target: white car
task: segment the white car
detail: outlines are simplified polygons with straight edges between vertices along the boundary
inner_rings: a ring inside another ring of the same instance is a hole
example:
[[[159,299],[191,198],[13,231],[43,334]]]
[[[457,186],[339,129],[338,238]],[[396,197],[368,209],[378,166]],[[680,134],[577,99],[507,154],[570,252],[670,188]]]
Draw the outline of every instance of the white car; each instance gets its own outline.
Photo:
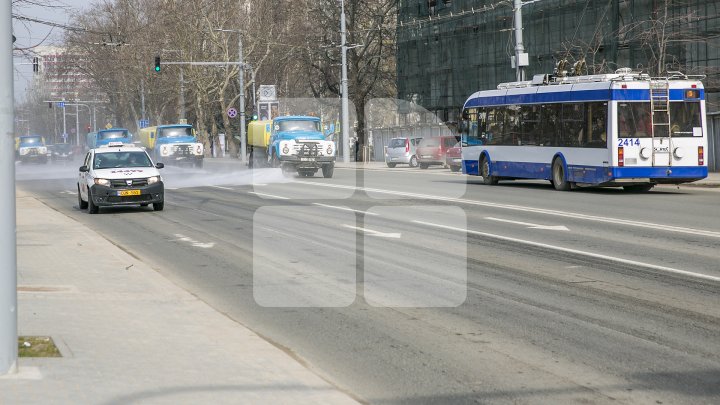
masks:
[[[134,205],[147,206],[152,203],[154,211],[161,211],[164,207],[164,187],[163,180],[158,170],[164,167],[163,163],[154,164],[145,149],[119,143],[112,143],[107,146],[92,149],[87,152],[83,165],[79,169],[79,174],[77,186],[79,209],[87,209],[90,214],[97,214],[101,206],[121,206]]]

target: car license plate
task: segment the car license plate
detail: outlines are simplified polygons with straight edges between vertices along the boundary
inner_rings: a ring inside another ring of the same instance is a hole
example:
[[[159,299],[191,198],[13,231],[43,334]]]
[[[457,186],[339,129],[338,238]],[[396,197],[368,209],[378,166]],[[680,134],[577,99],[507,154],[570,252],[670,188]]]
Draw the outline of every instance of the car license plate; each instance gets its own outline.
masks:
[[[119,191],[118,194],[120,196],[132,196],[141,195],[141,191],[139,190],[121,190],[123,191]]]
[[[434,156],[428,155],[422,155],[422,159],[423,158],[429,159],[433,157]]]
[[[309,157],[302,157],[301,156],[300,161],[313,161],[316,159]]]
[[[453,158],[453,162],[461,162],[462,159],[458,158]]]

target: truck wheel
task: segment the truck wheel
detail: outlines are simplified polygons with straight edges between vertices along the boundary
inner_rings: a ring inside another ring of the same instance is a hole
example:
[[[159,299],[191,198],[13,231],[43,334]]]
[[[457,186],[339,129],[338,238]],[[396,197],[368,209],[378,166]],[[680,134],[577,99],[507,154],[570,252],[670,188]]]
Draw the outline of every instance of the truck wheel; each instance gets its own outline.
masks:
[[[334,162],[333,164],[325,165],[322,167],[323,177],[326,178],[332,178],[334,171]]]
[[[276,168],[281,166],[279,165],[281,165],[278,157],[273,153],[272,155],[271,166],[271,167]]]

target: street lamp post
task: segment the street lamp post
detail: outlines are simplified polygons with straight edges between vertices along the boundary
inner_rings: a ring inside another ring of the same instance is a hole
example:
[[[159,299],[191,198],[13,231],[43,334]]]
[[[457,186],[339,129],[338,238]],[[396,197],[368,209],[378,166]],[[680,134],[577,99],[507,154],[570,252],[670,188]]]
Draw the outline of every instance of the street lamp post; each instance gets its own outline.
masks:
[[[238,65],[239,69],[238,73],[239,95],[240,134],[241,141],[240,152],[241,162],[246,165],[247,159],[246,151],[247,147],[245,125],[246,120],[245,111],[245,103],[244,96],[245,98],[244,85],[244,72],[245,66],[243,56],[242,34],[240,30],[235,30],[217,29],[214,31],[225,32],[235,32],[238,36]]]
[[[349,163],[349,117],[348,94],[347,61],[346,28],[346,24],[344,6],[344,0],[341,0],[341,40],[342,66],[341,89],[342,130],[343,154],[343,163]]]

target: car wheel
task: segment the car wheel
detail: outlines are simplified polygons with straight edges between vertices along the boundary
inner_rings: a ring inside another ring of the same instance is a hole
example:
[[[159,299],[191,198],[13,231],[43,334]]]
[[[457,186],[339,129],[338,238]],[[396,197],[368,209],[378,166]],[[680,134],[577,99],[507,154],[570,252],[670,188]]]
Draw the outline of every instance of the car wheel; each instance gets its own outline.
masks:
[[[387,165],[390,168],[395,168],[397,164],[396,163],[392,163],[388,162]]]
[[[155,202],[157,203],[153,203],[153,210],[156,211],[162,211],[164,208],[164,202]]]
[[[416,156],[412,156],[409,163],[409,166],[414,168],[418,166],[418,164]]]
[[[556,190],[563,191],[569,191],[571,188],[571,183],[567,181],[564,168],[562,162],[560,158],[556,158],[553,162],[552,166],[552,170],[553,184]]]
[[[498,180],[496,176],[490,176],[490,164],[487,158],[483,157],[480,164],[481,171],[481,175],[483,178],[483,183],[487,185],[494,185],[498,184]]]
[[[99,213],[99,208],[98,206],[94,204],[91,193],[88,189],[88,198],[87,205],[88,213],[91,214],[95,214]]]
[[[424,163],[420,163],[419,165],[420,169],[428,169],[429,165],[430,164]]]
[[[334,173],[334,164],[328,164],[330,165],[325,165],[322,167],[323,177],[326,178],[332,178]]]
[[[452,165],[451,167],[450,165],[450,170],[453,172],[457,172],[459,171],[461,167],[460,166],[456,166]]]
[[[79,209],[83,210],[88,208],[88,202],[82,200],[79,186],[78,184],[77,191],[78,203]]]

